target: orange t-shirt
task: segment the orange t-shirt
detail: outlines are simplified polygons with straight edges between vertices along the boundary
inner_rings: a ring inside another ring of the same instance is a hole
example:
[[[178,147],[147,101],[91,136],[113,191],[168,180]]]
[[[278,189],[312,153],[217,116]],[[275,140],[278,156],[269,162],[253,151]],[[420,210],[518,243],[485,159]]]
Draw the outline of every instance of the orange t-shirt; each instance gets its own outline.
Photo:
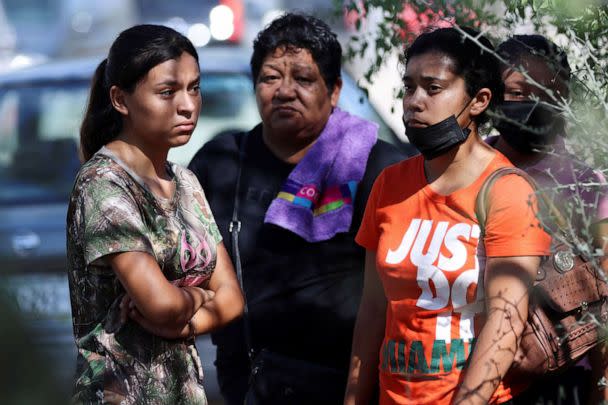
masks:
[[[550,238],[541,228],[535,214],[535,204],[530,204],[533,193],[531,186],[520,176],[508,175],[499,179],[490,190],[484,243],[479,243],[480,231],[474,210],[476,197],[485,179],[498,168],[512,165],[503,154],[497,153],[477,180],[467,187],[446,196],[436,194],[426,181],[422,157],[418,156],[389,167],[383,171],[374,184],[356,240],[362,246],[377,253],[377,268],[388,303],[384,338],[380,353],[380,404],[449,404],[456,391],[462,371],[483,323],[483,276],[486,257],[517,256],[540,256],[549,254]],[[500,384],[491,402],[502,403],[511,398],[510,389]]]

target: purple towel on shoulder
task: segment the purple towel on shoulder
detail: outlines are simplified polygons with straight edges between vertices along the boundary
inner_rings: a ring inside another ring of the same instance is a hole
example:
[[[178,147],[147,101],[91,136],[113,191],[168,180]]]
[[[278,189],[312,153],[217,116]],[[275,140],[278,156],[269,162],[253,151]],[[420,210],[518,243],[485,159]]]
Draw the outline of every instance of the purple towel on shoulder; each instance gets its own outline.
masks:
[[[363,177],[370,152],[377,140],[378,125],[335,108],[330,116],[326,125],[316,142],[292,171],[286,180],[277,196],[272,202],[266,213],[264,222],[274,224],[297,234],[309,242],[317,242],[330,239],[337,233],[346,232],[350,229],[353,212],[353,205],[357,187]]]

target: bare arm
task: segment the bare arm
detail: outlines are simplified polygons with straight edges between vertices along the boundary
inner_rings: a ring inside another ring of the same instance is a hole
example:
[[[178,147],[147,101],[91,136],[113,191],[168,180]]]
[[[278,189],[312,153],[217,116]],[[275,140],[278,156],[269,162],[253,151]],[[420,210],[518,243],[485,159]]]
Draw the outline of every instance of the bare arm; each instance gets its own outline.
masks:
[[[366,404],[371,402],[378,380],[378,363],[380,348],[384,335],[387,302],[383,288],[376,269],[376,253],[367,249],[365,264],[365,272],[363,293],[355,325],[351,356],[351,360],[344,402],[345,405]]]
[[[592,369],[591,378],[591,392],[589,396],[588,405],[594,405],[608,401],[608,388],[606,385],[606,381],[608,381],[608,350],[604,345],[600,343],[589,352],[588,357]]]
[[[203,290],[206,300],[193,315],[191,325],[195,329],[191,330],[187,322],[170,325],[160,324],[153,318],[149,318],[135,308],[130,308],[129,317],[153,334],[167,338],[183,338],[192,334],[197,335],[210,332],[230,322],[242,314],[244,301],[230,258],[222,242],[217,247],[217,258],[216,267],[209,282],[208,290]],[[129,305],[127,299],[122,305]]]
[[[591,229],[592,235],[594,239],[593,241],[594,247],[603,250],[604,254],[608,253],[608,219],[604,219],[595,223],[591,225]]]
[[[534,256],[488,258],[485,276],[486,311],[486,321],[477,339],[474,350],[469,359],[462,384],[454,399],[454,404],[463,405],[486,404],[494,392],[511,365],[516,351],[527,319],[528,303],[528,294],[540,263],[540,257]]]
[[[590,404],[598,404],[604,401],[608,402],[608,388],[606,385],[608,381],[608,349],[601,343],[589,352],[588,358],[592,367],[591,384],[591,392],[588,403]],[[601,267],[605,275],[608,275],[608,219],[605,219],[592,225],[592,230],[594,237],[594,245],[603,251],[604,255],[600,260]]]
[[[145,318],[152,319],[160,325],[185,325],[208,297],[202,289],[194,287],[180,288],[173,285],[167,280],[156,261],[150,254],[142,252],[125,252],[109,256],[109,262],[132,301],[132,306]]]
[[[210,332],[228,323],[241,315],[244,307],[244,299],[230,258],[223,243],[219,243],[217,251],[217,265],[209,283],[209,289],[215,293],[213,299],[205,303],[195,315],[193,319],[193,323],[195,330],[195,334],[202,334]]]

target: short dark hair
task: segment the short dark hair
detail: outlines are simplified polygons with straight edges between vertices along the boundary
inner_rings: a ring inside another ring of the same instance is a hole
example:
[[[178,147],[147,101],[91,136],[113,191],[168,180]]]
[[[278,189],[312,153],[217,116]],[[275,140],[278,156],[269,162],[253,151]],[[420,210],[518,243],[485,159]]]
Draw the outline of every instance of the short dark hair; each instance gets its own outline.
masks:
[[[168,27],[157,25],[136,25],[120,33],[111,46],[108,57],[99,64],[93,76],[88,104],[80,131],[80,143],[82,158],[86,161],[103,146],[117,137],[122,128],[122,117],[112,106],[109,92],[111,87],[115,85],[127,92],[133,92],[136,86],[152,68],[166,61],[179,58],[185,51],[198,61],[198,55],[190,40],[176,31]]]
[[[534,57],[542,59],[547,65],[562,81],[564,85],[564,97],[568,97],[569,93],[569,86],[571,74],[571,70],[566,53],[554,43],[542,35],[535,34],[533,35],[516,35],[506,40],[497,47],[498,54],[508,62],[509,66],[502,65],[503,69],[521,66],[524,60],[528,58]]]
[[[464,78],[467,94],[472,98],[481,88],[489,88],[492,93],[488,111],[503,100],[504,88],[500,73],[499,61],[493,53],[494,48],[491,42],[474,29],[466,27],[458,28],[439,28],[419,35],[410,46],[406,48],[404,53],[405,65],[415,56],[428,53],[435,52],[448,56],[453,62],[454,73]],[[479,125],[489,120],[485,111],[475,118],[475,122]],[[474,38],[488,50],[484,50],[478,43],[473,41],[470,37]]]
[[[253,43],[253,52],[250,64],[255,87],[260,70],[264,59],[278,48],[283,46],[289,49],[306,49],[311,52],[313,59],[318,66],[327,88],[332,92],[341,75],[341,65],[342,49],[336,35],[324,21],[310,15],[295,13],[287,13],[273,21],[259,33]]]

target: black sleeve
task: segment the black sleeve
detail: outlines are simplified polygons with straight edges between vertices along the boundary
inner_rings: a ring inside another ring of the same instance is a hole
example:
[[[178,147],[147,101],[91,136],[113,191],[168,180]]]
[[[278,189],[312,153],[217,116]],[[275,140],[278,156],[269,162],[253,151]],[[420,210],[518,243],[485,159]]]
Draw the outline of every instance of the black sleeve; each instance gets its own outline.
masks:
[[[192,171],[196,175],[204,191],[207,182],[208,174],[208,168],[206,164],[208,159],[207,158],[210,149],[208,146],[210,142],[208,142],[199,149],[194,156],[188,165],[188,169]]]
[[[217,171],[226,164],[233,165],[237,164],[239,140],[244,133],[235,131],[217,136],[208,142],[200,148],[189,163],[188,168],[195,174],[208,198],[210,198],[214,188],[212,176],[221,174]]]
[[[374,181],[384,168],[401,161],[409,157],[404,151],[391,144],[382,140],[378,140],[371,152],[369,157],[364,178],[364,181],[369,180],[370,191]]]
[[[365,174],[358,188],[354,210],[353,225],[358,228],[363,215],[368,198],[375,180],[382,171],[386,167],[399,162],[409,157],[404,151],[382,140],[378,140],[370,153],[367,164]]]

